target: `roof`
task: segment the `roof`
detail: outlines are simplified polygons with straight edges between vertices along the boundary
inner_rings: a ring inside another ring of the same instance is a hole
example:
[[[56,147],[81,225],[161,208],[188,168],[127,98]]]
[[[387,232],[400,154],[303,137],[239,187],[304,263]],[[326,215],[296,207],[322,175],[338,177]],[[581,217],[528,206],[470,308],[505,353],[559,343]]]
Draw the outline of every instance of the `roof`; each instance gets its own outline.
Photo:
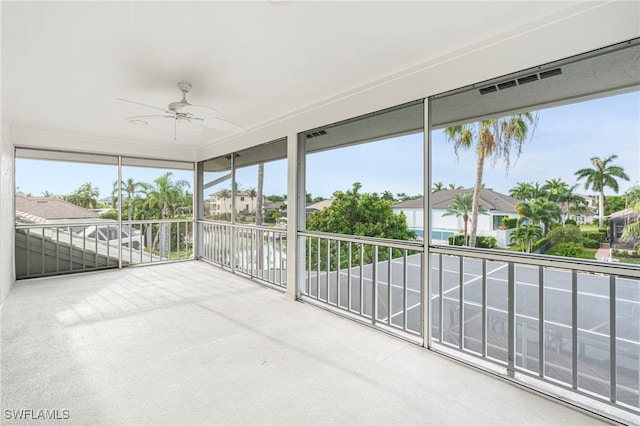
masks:
[[[635,221],[638,216],[634,210],[630,208],[627,208],[613,213],[608,216],[609,219],[617,222],[620,221],[626,220]]]
[[[315,210],[320,211],[332,205],[333,199],[331,198],[329,199],[323,200],[315,203],[309,204],[306,207],[307,210]]]
[[[489,189],[480,189],[480,203],[485,209],[511,213],[515,211],[515,206],[519,201],[514,198]],[[463,194],[473,194],[473,187],[468,189],[448,190],[441,190],[431,194],[431,203],[432,209],[447,209],[454,201],[456,195]],[[424,196],[417,199],[404,201],[392,206],[393,210],[394,209],[423,208]]]
[[[16,195],[16,217],[30,222],[39,223],[45,223],[51,219],[94,219],[98,217],[97,213],[57,198],[45,197],[28,197],[20,195]]]

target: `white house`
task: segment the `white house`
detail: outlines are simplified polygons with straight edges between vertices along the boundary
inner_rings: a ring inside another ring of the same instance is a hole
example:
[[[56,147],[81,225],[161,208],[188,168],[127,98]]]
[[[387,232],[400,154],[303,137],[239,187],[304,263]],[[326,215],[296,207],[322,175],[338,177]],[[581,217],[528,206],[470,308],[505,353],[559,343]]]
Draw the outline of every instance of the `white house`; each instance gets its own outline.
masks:
[[[211,194],[206,202],[207,206],[206,210],[209,216],[222,213],[230,213],[232,210],[232,205],[231,190],[222,190]],[[241,190],[236,192],[235,200],[237,211],[239,212],[251,214],[255,213],[257,206],[257,196],[251,196],[248,191]]]
[[[589,224],[593,223],[594,219],[597,219],[597,208],[596,210],[597,199],[591,196],[580,194],[576,194],[584,200],[580,206],[580,209],[574,210],[572,204],[567,211],[566,203],[561,203],[557,204],[563,209],[563,216],[567,219],[575,220],[577,224]]]
[[[480,205],[487,209],[487,215],[479,215],[477,235],[497,237],[499,246],[506,246],[510,244],[507,238],[500,238],[498,231],[504,217],[518,218],[515,211],[516,199],[489,189],[480,189]],[[445,214],[454,201],[456,195],[473,193],[473,189],[448,190],[437,191],[431,194],[431,203],[432,213],[431,217],[432,231],[431,238],[434,243],[446,243],[449,236],[460,233],[464,226],[463,217],[449,216]],[[424,233],[422,226],[424,215],[423,205],[424,201],[422,197],[418,199],[405,201],[392,206],[394,213],[398,214],[402,211],[407,217],[408,227],[416,232],[419,236],[423,237]]]

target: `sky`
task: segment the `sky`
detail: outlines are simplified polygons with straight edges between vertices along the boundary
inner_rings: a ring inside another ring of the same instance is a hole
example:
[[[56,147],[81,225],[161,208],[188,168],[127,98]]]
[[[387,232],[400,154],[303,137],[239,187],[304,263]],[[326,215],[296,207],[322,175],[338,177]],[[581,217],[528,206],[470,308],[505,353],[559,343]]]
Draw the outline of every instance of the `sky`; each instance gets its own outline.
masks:
[[[493,168],[489,162],[485,165],[484,186],[505,194],[519,182],[544,183],[547,179],[559,178],[571,185],[579,182],[578,193],[592,194],[593,190],[586,190],[573,174],[580,168],[591,167],[590,158],[595,156],[604,158],[614,154],[619,156],[611,163],[623,167],[630,178],[629,182],[619,180],[621,193],[635,185],[640,185],[640,91],[541,110],[537,127],[531,138],[525,142],[521,156],[513,159],[508,174],[501,160]],[[423,134],[415,134],[307,155],[307,192],[314,196],[331,197],[334,191],[350,189],[355,181],[363,184],[361,192],[390,192],[412,195],[423,194]],[[116,166],[109,166],[16,159],[16,184],[19,191],[37,196],[46,191],[55,194],[68,194],[87,181],[99,189],[101,197],[110,196],[117,173]],[[448,142],[440,129],[432,132],[432,181],[466,187],[473,186],[476,164],[474,151],[462,152],[456,159],[452,143]],[[286,194],[287,172],[286,159],[265,164],[264,194]],[[151,182],[167,171],[163,169],[124,167],[123,178],[133,177],[137,181]],[[237,170],[236,179],[244,189],[257,186],[257,165]],[[172,170],[174,179],[192,180],[193,172]],[[231,186],[227,182],[204,193]]]

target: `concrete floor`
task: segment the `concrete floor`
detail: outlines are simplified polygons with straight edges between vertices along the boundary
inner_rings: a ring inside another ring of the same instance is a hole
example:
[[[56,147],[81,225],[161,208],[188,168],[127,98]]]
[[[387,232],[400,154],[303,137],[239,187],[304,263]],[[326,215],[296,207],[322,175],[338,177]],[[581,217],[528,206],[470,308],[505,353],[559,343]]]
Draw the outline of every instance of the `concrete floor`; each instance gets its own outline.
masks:
[[[2,307],[1,374],[2,423],[9,424],[46,424],[45,420],[15,421],[16,409],[31,417],[52,414],[65,418],[59,424],[478,424],[494,425],[535,424],[577,425],[600,424],[598,420],[415,346],[322,310],[286,299],[283,294],[196,261],[18,282]]]

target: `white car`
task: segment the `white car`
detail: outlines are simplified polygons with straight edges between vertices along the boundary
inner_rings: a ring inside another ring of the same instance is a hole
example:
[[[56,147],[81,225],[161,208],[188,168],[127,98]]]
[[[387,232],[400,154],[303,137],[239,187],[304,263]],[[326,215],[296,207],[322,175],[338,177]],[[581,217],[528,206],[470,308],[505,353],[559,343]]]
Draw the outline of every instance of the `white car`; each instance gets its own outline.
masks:
[[[99,241],[107,241],[111,244],[117,244],[118,236],[118,228],[117,224],[109,225],[94,225],[82,227],[72,227],[73,234],[80,235],[84,234],[84,237],[88,239],[96,239]],[[130,247],[137,250],[144,249],[144,239],[142,234],[138,229],[133,229],[128,225],[123,224],[121,229],[122,245],[125,247]]]

